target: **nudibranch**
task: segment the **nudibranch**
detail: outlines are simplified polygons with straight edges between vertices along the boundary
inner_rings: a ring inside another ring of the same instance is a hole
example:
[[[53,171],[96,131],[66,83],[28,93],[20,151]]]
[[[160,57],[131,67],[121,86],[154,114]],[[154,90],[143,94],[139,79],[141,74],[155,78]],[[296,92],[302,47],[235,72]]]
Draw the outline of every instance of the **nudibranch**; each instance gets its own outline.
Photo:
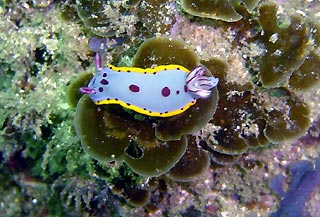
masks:
[[[205,75],[207,69],[203,66],[199,66],[191,71],[180,65],[161,65],[153,68],[121,67],[116,67],[110,64],[106,68],[102,68],[101,57],[97,54],[95,58],[95,64],[97,69],[97,73],[89,83],[87,87],[81,87],[80,90],[83,94],[88,94],[95,104],[99,105],[106,104],[118,104],[124,107],[145,115],[157,117],[169,117],[182,113],[195,104],[197,99],[202,98],[207,98],[211,93],[211,89],[218,85],[218,78]]]

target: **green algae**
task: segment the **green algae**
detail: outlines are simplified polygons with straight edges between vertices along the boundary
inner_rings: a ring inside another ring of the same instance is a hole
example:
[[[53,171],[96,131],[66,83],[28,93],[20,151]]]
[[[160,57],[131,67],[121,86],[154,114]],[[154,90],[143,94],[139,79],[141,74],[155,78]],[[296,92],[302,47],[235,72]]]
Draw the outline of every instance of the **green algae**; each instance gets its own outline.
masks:
[[[66,97],[68,105],[72,108],[76,108],[78,102],[82,95],[79,90],[79,88],[84,86],[87,85],[93,76],[92,73],[84,73],[77,77],[75,81],[72,81],[68,88],[66,95]]]
[[[320,67],[320,59],[318,50],[320,46],[320,24],[315,21],[309,21],[310,30],[311,36],[312,47],[310,52],[303,63],[298,69],[293,72],[289,80],[288,88],[289,87],[291,88],[295,91],[301,92],[306,91],[310,89],[319,85]]]
[[[254,148],[265,147],[268,143],[269,145],[269,141],[266,137],[264,133],[266,126],[267,121],[261,118],[259,120],[259,118],[255,120],[251,123],[251,124],[243,129],[242,137],[247,145],[252,148]]]
[[[243,0],[239,1],[219,0],[205,0],[203,1],[199,0],[195,1],[185,0],[181,0],[181,5],[184,10],[188,13],[192,15],[201,17],[215,19],[230,22],[234,22],[239,20],[243,17],[237,12],[237,8],[243,5],[250,13],[256,7],[259,1],[257,0]]]
[[[138,0],[132,1],[125,0],[117,1],[109,1],[95,0],[91,1],[85,0],[68,0],[61,5],[61,13],[64,20],[71,22],[81,22],[89,34],[93,34],[101,37],[124,36],[129,36],[133,37],[141,33],[146,36],[158,33],[164,34],[168,32],[174,23],[175,19],[174,12],[170,6],[170,2],[161,0],[162,1],[155,1],[151,0],[139,1]]]
[[[146,31],[154,33],[159,33],[163,34],[169,31],[176,20],[173,11],[169,10],[171,2],[164,0],[148,0],[144,1],[141,1],[138,7],[137,15],[144,28],[146,28]]]
[[[267,125],[265,129],[265,135],[270,142],[277,143],[283,142],[287,140],[292,140],[297,138],[303,135],[309,127],[310,125],[309,110],[308,106],[293,93],[288,90],[284,88],[279,89],[274,89],[269,91],[276,92],[281,96],[270,96],[274,100],[279,101],[279,105],[277,107],[273,107],[268,113],[268,118]]]
[[[145,41],[139,48],[134,57],[132,65],[136,67],[145,68],[151,67],[155,64],[160,65],[176,64],[181,65],[190,70],[196,67],[198,63],[198,58],[196,54],[189,48],[186,45],[182,40],[176,39],[171,39],[167,37],[155,37]]]
[[[294,71],[289,80],[289,87],[295,89],[293,90],[301,91],[305,91],[311,88],[318,86],[320,82],[320,57],[315,52],[311,51],[309,55],[306,58],[306,59],[300,67],[295,71]]]
[[[240,2],[245,5],[246,9],[250,12],[252,12],[257,5],[258,5],[259,1],[257,0],[244,0],[240,1]]]
[[[210,154],[209,153],[210,158],[215,164],[220,165],[226,166],[228,165],[232,165],[238,161],[242,155],[232,154],[234,155],[220,153],[213,150],[209,150]]]
[[[191,181],[197,178],[202,174],[208,170],[210,163],[210,159],[208,153],[205,151],[199,146],[198,146],[194,137],[188,136],[188,146],[186,151],[182,158],[177,162],[173,168],[171,168],[167,176],[171,179],[178,181],[184,181],[182,182]]]
[[[86,152],[93,156],[96,159],[103,161],[122,160],[123,156],[123,149],[127,146],[128,142],[128,138],[123,135],[116,135],[112,137],[105,133],[106,130],[109,130],[103,122],[104,110],[98,109],[88,96],[83,96],[78,103],[75,118],[75,128],[82,142],[82,145]],[[86,126],[85,128],[82,126]]]
[[[186,149],[187,139],[183,137],[179,140],[163,142],[158,143],[156,147],[147,149],[144,150],[144,156],[139,159],[135,159],[129,158],[125,159],[125,160],[132,170],[139,174],[150,177],[151,176],[157,176],[161,175],[165,173],[174,166],[177,162],[184,154]]]
[[[308,24],[303,19],[303,18],[293,14],[290,18],[290,25],[283,27],[279,27],[277,20],[277,12],[278,8],[276,4],[266,3],[259,7],[259,21],[263,31],[263,43],[266,51],[261,58],[259,71],[262,84],[265,87],[278,87],[288,80],[294,71],[301,66],[309,54],[311,48],[310,38],[311,40],[310,28]]]
[[[219,93],[220,97],[219,104],[213,119],[209,122],[220,128],[215,133],[214,140],[207,140],[206,142],[209,147],[215,151],[226,154],[238,155],[246,152],[248,146],[241,137],[242,130],[241,128],[242,124],[246,119],[249,114],[254,118],[256,112],[253,105],[252,95],[250,91],[253,87],[249,84],[245,86],[241,86],[234,83],[229,83],[225,80],[227,69],[227,65],[216,59],[210,59],[212,60],[202,62],[209,70],[213,72],[215,76],[219,78]],[[240,114],[240,113],[242,113],[242,119]]]
[[[76,2],[76,8],[78,16],[80,17],[86,28],[87,28],[93,33],[100,36],[105,37],[129,33],[135,29],[135,25],[137,20],[130,10],[130,5],[127,5],[127,1],[122,1],[114,2],[110,1],[106,2],[101,0],[80,0]]]
[[[110,24],[109,20],[108,15],[104,13],[105,8],[104,7],[104,1],[100,0],[93,0],[95,1],[87,0],[82,0],[77,2],[76,7],[77,13],[80,18],[86,27],[88,28],[94,33],[98,35],[108,37],[106,36],[111,36],[115,34],[115,31],[110,28]]]
[[[239,20],[241,19],[241,15],[240,15],[236,12],[234,8],[228,1],[222,0],[216,0],[212,2],[210,1],[192,1],[184,0],[181,2],[181,6],[189,13],[195,16],[205,17],[215,19],[219,19],[230,22]]]
[[[81,20],[77,13],[77,10],[74,3],[76,2],[73,0],[67,0],[63,2],[61,6],[61,17],[66,21],[77,22],[81,21]]]

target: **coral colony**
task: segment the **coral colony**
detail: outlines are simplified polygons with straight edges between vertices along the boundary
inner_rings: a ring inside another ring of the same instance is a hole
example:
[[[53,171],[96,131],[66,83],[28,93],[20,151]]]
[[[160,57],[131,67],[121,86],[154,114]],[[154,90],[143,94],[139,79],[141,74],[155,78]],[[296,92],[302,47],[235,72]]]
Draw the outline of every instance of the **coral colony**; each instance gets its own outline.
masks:
[[[174,216],[303,216],[317,213],[315,194],[319,186],[319,137],[319,122],[320,44],[319,3],[315,1],[277,1],[241,0],[237,1],[139,0],[77,0],[50,1],[0,1],[1,25],[0,80],[0,122],[1,216]]]

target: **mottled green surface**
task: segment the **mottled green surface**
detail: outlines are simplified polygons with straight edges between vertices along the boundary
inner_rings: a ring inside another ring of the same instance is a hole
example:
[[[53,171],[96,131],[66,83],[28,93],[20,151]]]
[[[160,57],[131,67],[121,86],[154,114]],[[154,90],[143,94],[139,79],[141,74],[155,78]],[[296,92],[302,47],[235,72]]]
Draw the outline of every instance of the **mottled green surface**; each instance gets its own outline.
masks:
[[[76,2],[75,7],[78,15],[85,26],[87,28],[93,33],[99,36],[104,37],[112,36],[116,35],[125,34],[133,30],[130,29],[133,28],[137,21],[133,10],[131,10],[132,6],[130,2],[124,1],[120,1],[112,2],[114,1],[92,0],[80,0]],[[125,29],[123,25],[127,25]]]
[[[209,154],[205,151],[199,146],[197,144],[194,137],[189,136],[188,139],[188,147],[185,153],[178,163],[176,163],[174,167],[169,171],[168,176],[169,177],[174,180],[179,181],[190,181],[194,180],[202,174],[208,170],[210,163]]]
[[[170,30],[175,21],[175,16],[172,10],[168,10],[168,7],[170,7],[170,2],[166,0],[149,0],[147,1],[141,1],[141,2],[137,8],[137,15],[139,19],[142,23],[143,27],[147,29],[148,32],[158,32],[164,35],[167,31],[171,31]]]
[[[303,63],[297,70],[293,72],[292,76],[290,77],[289,84],[290,87],[298,91],[304,91],[309,89],[315,87],[319,86],[320,80],[320,58],[317,54],[312,51],[311,51],[309,55],[307,56],[305,61]]]
[[[84,26],[86,31],[97,36],[104,37],[119,36],[130,37],[135,36],[139,33],[137,37],[139,38],[140,33],[146,36],[157,33],[164,34],[168,32],[174,23],[175,19],[174,12],[170,8],[170,2],[161,0],[162,1],[146,0],[143,1],[135,0],[130,1],[126,0],[110,1],[96,0],[68,0],[63,3],[61,8],[63,17],[66,21],[81,22]]]
[[[199,61],[197,56],[194,51],[191,50],[183,41],[178,39],[172,40],[167,37],[156,37],[147,40],[140,46],[138,50],[133,59],[132,65],[137,67],[146,68],[151,67],[155,64],[160,65],[176,64],[181,65],[188,69],[192,69],[197,66]]]
[[[259,9],[260,14],[259,17],[259,21],[264,32],[262,38],[266,51],[261,58],[260,63],[260,74],[262,85],[265,87],[275,87],[282,86],[289,78],[292,74],[305,60],[311,49],[311,34],[309,25],[305,22],[301,16],[294,16],[290,17],[290,23],[287,27],[284,23],[282,27],[278,25],[277,16],[277,4],[263,4]]]
[[[218,106],[216,113],[214,117],[210,122],[217,126],[221,128],[215,134],[215,141],[210,141],[206,142],[208,146],[216,152],[227,154],[238,155],[243,153],[247,150],[248,146],[245,142],[239,135],[241,134],[241,129],[237,126],[241,126],[241,122],[245,121],[241,117],[240,112],[246,112],[245,114],[249,113],[255,115],[255,110],[252,104],[250,91],[253,87],[249,85],[245,86],[241,86],[236,84],[228,83],[225,78],[227,69],[227,65],[219,60],[215,59],[212,59],[208,61],[203,61],[202,63],[207,66],[209,70],[213,72],[214,75],[218,77],[220,82],[218,86],[220,97],[221,97]],[[234,91],[237,93],[233,96],[226,96],[230,91]]]
[[[268,113],[268,118],[267,125],[265,130],[265,134],[268,139],[272,142],[277,143],[283,142],[287,140],[291,140],[298,137],[302,136],[307,129],[308,129],[310,125],[309,110],[308,106],[299,99],[294,93],[290,93],[287,89],[281,89],[273,89],[269,91],[274,93],[272,93],[271,98],[276,98],[280,101],[285,100],[282,102],[282,108],[277,107]]]
[[[186,142],[185,138],[180,141],[175,141],[164,143],[155,139],[151,125],[130,118],[126,115],[118,115],[116,112],[108,111],[108,106],[98,107],[85,95],[78,103],[75,119],[75,125],[77,133],[80,137],[82,142],[82,146],[86,152],[96,159],[103,162],[118,161],[125,161],[133,170],[139,174],[147,176],[157,176],[162,174],[172,167],[177,160],[181,157],[185,150]],[[129,144],[130,140],[136,141],[143,151],[143,155],[139,158],[134,158],[125,154],[124,150]]]
[[[83,73],[75,80],[69,85],[66,95],[67,100],[68,104],[71,108],[76,108],[77,104],[79,100],[83,95],[79,90],[79,88],[87,85],[90,81],[93,76],[93,74],[91,73]]]
[[[236,8],[241,6],[243,4],[247,9],[250,13],[256,6],[260,0],[239,0],[235,1],[223,0],[199,0],[195,1],[187,0],[181,0],[181,5],[184,10],[188,13],[192,15],[201,17],[206,18],[210,18],[230,22],[234,22],[239,20],[243,17],[237,12]]]

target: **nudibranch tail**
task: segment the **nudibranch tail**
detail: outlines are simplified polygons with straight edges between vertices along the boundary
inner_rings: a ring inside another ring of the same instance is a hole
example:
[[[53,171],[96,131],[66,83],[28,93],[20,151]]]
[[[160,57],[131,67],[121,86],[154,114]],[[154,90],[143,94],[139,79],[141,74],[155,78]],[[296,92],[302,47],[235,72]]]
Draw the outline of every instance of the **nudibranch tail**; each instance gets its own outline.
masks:
[[[216,86],[217,86],[219,79],[212,76],[209,77],[204,75],[207,69],[203,66],[199,66],[195,68],[187,75],[187,81],[186,83],[188,90],[196,95],[201,98],[208,98],[211,93],[211,89]]]

